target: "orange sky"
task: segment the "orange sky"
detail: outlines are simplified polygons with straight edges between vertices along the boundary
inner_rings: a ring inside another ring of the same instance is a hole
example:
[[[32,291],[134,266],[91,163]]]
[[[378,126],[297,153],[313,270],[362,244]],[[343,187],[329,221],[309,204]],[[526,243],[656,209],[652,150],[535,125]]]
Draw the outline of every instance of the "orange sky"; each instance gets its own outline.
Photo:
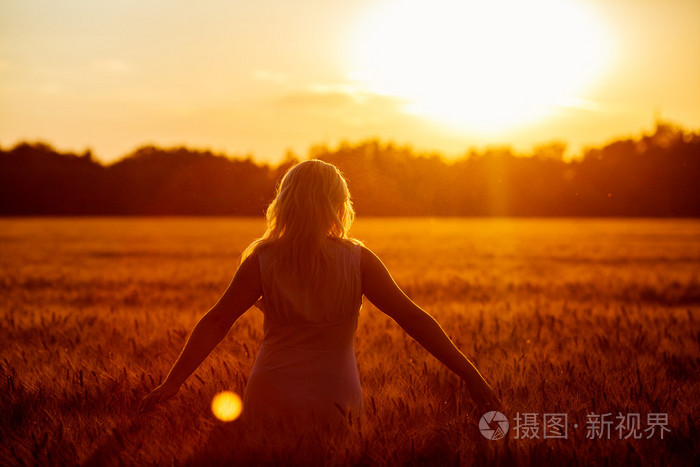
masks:
[[[141,144],[184,145],[275,161],[289,148],[304,156],[311,145],[377,137],[457,157],[473,146],[508,144],[521,151],[555,139],[568,142],[572,151],[651,129],[655,113],[692,129],[700,129],[700,0],[494,0],[483,2],[437,0],[426,2],[389,0],[201,1],[147,0],[96,1],[0,0],[0,144],[6,148],[21,140],[43,140],[62,150],[81,151],[88,147],[105,162],[123,156]]]

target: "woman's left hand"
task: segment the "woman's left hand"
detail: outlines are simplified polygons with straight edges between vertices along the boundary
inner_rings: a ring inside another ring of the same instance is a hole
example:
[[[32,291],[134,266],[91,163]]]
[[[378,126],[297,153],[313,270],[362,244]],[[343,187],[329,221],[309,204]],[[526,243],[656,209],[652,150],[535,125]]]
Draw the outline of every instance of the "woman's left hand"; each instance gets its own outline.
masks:
[[[504,410],[502,403],[495,392],[485,380],[480,377],[468,388],[469,392],[479,411],[483,414],[493,410],[503,412]]]
[[[154,389],[153,391],[143,398],[140,404],[138,413],[140,414],[152,410],[156,405],[165,401],[173,397],[179,390],[179,385],[170,384],[166,379],[166,381]]]

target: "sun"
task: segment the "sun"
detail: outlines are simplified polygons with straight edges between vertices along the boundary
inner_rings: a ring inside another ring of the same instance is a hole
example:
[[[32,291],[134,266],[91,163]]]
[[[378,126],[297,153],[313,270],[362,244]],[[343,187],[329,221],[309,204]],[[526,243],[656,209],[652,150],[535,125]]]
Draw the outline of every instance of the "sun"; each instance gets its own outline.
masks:
[[[405,102],[404,111],[440,120],[453,125],[500,130],[530,122],[545,116],[557,107],[576,100],[581,92],[598,78],[605,67],[609,54],[608,40],[602,26],[593,13],[576,0],[457,0],[411,1],[385,1],[374,8],[358,28],[351,59],[353,68],[349,78],[369,92],[395,97]]]

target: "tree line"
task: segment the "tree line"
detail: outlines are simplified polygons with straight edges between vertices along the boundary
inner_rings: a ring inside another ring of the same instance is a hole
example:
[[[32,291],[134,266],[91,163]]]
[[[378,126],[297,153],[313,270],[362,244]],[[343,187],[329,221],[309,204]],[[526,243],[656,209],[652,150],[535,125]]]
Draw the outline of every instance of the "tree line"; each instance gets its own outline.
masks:
[[[337,165],[347,178],[358,215],[386,216],[613,216],[696,217],[700,215],[700,190],[695,188],[700,178],[700,135],[668,123],[658,122],[654,131],[636,138],[620,139],[600,147],[586,149],[579,157],[567,162],[562,158],[566,147],[563,143],[552,143],[535,148],[531,154],[516,154],[508,147],[471,150],[457,160],[447,160],[438,153],[420,153],[411,148],[375,139],[354,143],[342,143],[336,147],[318,146],[311,148],[308,155]],[[89,150],[82,154],[60,153],[47,144],[23,142],[8,150],[0,149],[0,215],[207,215],[260,216],[272,198],[279,179],[299,159],[291,153],[278,165],[259,163],[250,158],[239,158],[184,147],[174,148],[142,147],[112,164],[100,164]]]

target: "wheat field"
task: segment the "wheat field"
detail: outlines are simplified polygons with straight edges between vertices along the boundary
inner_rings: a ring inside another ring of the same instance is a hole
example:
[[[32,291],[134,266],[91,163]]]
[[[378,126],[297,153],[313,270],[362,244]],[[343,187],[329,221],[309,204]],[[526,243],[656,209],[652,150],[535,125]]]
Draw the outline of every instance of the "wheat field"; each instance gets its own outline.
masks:
[[[380,256],[406,293],[440,322],[457,345],[478,367],[502,398],[511,429],[502,440],[487,440],[478,429],[480,417],[459,380],[365,299],[354,344],[367,411],[342,433],[291,429],[282,436],[218,421],[209,410],[212,397],[223,389],[242,393],[262,335],[262,313],[256,309],[249,310],[174,398],[147,415],[135,416],[139,400],[166,375],[195,323],[216,301],[233,276],[241,250],[264,230],[263,219],[201,218],[0,219],[0,343],[0,465],[280,464],[320,465],[603,465],[698,465],[700,461],[699,411],[700,403],[700,222],[695,220],[537,219],[358,219],[352,233]],[[643,437],[623,437],[613,423],[608,436],[590,436],[589,423],[601,414],[640,414]],[[544,415],[567,414],[567,437],[544,438]],[[516,436],[516,416],[535,413],[539,437]],[[648,415],[666,414],[666,423],[652,431]]]

